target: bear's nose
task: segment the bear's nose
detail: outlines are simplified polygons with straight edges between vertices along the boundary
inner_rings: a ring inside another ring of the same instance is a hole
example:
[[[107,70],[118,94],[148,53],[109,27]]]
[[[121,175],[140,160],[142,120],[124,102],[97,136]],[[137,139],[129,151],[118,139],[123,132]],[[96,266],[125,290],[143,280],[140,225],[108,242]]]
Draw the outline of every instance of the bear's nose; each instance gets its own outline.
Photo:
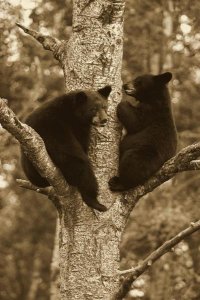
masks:
[[[105,125],[107,121],[107,119],[105,118],[103,119],[99,122],[103,125]]]
[[[123,87],[126,94],[129,95],[134,96],[134,95],[136,91],[136,90],[133,84],[131,83],[126,83],[128,84],[124,84]]]
[[[100,124],[103,126],[106,124],[107,120],[107,115],[104,109],[101,109],[99,113]]]

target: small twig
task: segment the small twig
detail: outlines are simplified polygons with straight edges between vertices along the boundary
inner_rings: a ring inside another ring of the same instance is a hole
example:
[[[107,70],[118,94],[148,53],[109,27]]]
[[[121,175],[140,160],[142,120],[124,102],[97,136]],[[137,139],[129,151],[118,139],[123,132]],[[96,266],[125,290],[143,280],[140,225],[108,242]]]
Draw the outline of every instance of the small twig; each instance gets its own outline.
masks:
[[[117,274],[122,275],[127,275],[127,274],[135,272],[136,268],[137,267],[134,267],[129,269],[123,270],[119,270],[118,269]]]
[[[60,41],[54,37],[40,33],[34,30],[28,28],[21,24],[17,23],[15,24],[20,28],[26,33],[33,37],[35,39],[42,45],[45,50],[49,50],[53,52],[55,58],[59,60],[60,60],[62,52],[62,51],[59,50],[63,50],[63,41]]]
[[[20,179],[16,179],[16,181],[19,185],[21,187],[27,189],[32,190],[38,193],[40,193],[44,195],[49,196],[49,195],[51,191],[52,187],[42,188],[40,188],[34,185],[30,182],[26,180]]]
[[[172,251],[174,246],[187,237],[197,231],[200,230],[200,220],[196,222],[192,222],[188,228],[184,230],[179,233],[174,237],[171,239],[167,241],[161,246],[150,254],[146,259],[137,266],[134,268],[128,270],[120,271],[118,272],[121,274],[132,273],[126,277],[121,285],[121,286],[117,294],[115,295],[114,300],[122,300],[130,289],[133,282],[142,274],[151,267],[153,263],[157,261],[160,257],[167,253],[167,252]]]
[[[30,182],[26,180],[20,179],[16,179],[16,180],[20,187],[24,188],[25,189],[32,190],[36,192],[44,195],[48,197],[49,201],[50,199],[53,204],[54,204],[58,211],[59,211],[61,207],[62,201],[60,201],[60,197],[57,195],[56,194],[54,189],[53,188],[53,187],[40,188],[34,185]]]

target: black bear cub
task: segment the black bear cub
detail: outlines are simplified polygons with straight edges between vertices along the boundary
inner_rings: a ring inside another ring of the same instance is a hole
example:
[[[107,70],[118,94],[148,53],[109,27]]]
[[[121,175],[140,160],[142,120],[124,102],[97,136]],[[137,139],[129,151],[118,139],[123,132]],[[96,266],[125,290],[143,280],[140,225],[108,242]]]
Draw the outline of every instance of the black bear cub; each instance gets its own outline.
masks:
[[[43,104],[29,115],[25,121],[29,125],[43,138],[47,151],[52,160],[61,171],[68,184],[77,187],[81,195],[84,202],[89,206],[100,211],[107,211],[106,207],[98,202],[97,198],[98,192],[98,185],[94,173],[87,155],[89,144],[90,129],[92,124],[103,126],[107,120],[106,117],[107,99],[111,91],[111,86],[107,86],[97,91],[84,90],[86,91],[78,90],[64,95]],[[45,178],[42,178],[22,151],[22,166],[27,177],[34,185],[41,187],[50,186]]]
[[[172,113],[170,97],[168,91],[167,84],[171,79],[173,75],[169,72],[158,75],[143,75],[138,77],[134,80],[124,85],[123,87],[127,95],[134,97],[137,101],[135,106],[126,101],[119,103],[117,110],[117,115],[119,120],[122,124],[126,131],[125,135],[122,139],[119,146],[119,177],[116,176],[110,179],[109,186],[112,191],[124,191],[144,183],[150,177],[169,159],[176,153],[177,141],[177,136],[176,129]]]

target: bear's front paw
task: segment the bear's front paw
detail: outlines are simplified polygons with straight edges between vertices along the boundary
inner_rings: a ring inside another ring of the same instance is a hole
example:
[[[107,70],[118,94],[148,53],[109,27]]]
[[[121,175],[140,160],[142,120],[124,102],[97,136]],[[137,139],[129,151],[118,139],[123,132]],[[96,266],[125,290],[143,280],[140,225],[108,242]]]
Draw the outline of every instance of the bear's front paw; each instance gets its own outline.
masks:
[[[121,183],[120,182],[120,178],[116,176],[115,176],[111,178],[108,183],[109,185],[110,190],[113,191],[124,191],[125,189]]]

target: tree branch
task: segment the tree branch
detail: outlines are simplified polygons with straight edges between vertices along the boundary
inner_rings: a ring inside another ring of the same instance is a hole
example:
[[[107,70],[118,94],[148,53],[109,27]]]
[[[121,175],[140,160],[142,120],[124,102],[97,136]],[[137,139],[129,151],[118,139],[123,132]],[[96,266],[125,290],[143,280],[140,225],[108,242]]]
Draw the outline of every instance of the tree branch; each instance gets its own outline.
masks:
[[[129,191],[124,197],[123,202],[127,204],[126,208],[127,218],[130,213],[137,203],[141,197],[152,191],[163,183],[174,177],[177,173],[185,171],[200,170],[200,164],[198,159],[200,156],[200,142],[198,142],[182,149],[177,155],[166,162],[156,174],[144,183],[144,185],[139,186],[134,189]]]
[[[40,193],[44,195],[49,196],[51,187],[41,188],[34,185],[30,182],[26,180],[22,179],[16,179],[16,181],[19,185],[21,187],[26,189],[36,191],[34,192]]]
[[[55,58],[60,61],[61,60],[61,56],[64,50],[64,41],[60,41],[57,39],[49,35],[45,35],[34,30],[32,30],[18,23],[16,23],[17,26],[23,30],[23,31],[31,36],[38,41],[42,45],[45,50],[49,50],[52,51]]]
[[[122,300],[130,289],[133,282],[142,274],[151,267],[154,262],[155,262],[162,256],[173,249],[174,246],[187,237],[195,232],[200,229],[200,220],[194,223],[191,223],[191,226],[181,232],[171,239],[167,241],[161,246],[156,250],[153,252],[142,262],[139,265],[132,269],[124,271],[121,271],[120,274],[128,273],[132,273],[126,277],[121,285],[121,286],[118,292],[113,299],[118,300]]]
[[[20,187],[30,190],[32,190],[36,192],[44,195],[47,196],[50,201],[54,204],[58,211],[60,211],[61,208],[60,201],[59,197],[57,196],[53,187],[40,188],[34,185],[30,182],[26,180],[20,179],[18,179],[16,180]]]
[[[9,132],[18,140],[22,147],[23,151],[42,177],[46,178],[50,184],[55,190],[56,194],[58,194],[60,202],[62,199],[62,197],[67,196],[68,186],[62,174],[59,169],[55,167],[48,154],[46,150],[45,145],[42,139],[32,128],[27,125],[20,122],[16,116],[11,109],[7,107],[5,99],[0,98],[0,120],[2,127],[6,129]]]

